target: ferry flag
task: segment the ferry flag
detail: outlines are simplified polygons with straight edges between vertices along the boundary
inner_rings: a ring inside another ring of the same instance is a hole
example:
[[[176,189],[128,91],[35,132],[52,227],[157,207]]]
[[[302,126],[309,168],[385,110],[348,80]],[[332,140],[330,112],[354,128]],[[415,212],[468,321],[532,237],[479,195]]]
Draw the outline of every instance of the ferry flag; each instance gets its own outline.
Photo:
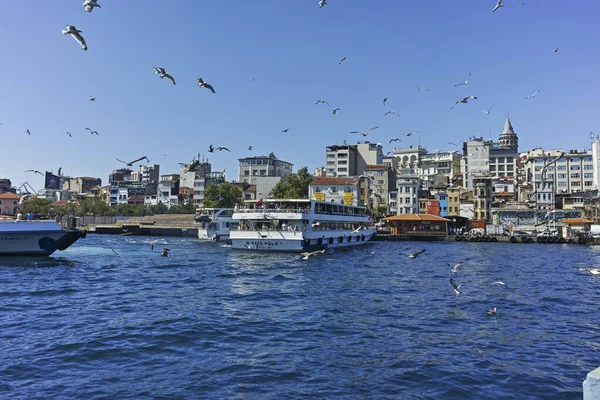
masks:
[[[261,206],[263,202],[262,199],[262,198],[258,200],[255,205],[257,207]]]

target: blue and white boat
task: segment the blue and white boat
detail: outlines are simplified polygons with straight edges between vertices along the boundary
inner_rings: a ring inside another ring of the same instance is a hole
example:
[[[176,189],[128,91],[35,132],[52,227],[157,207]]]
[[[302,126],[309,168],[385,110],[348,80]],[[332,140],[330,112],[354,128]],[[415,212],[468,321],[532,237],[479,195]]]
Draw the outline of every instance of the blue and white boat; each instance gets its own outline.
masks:
[[[198,231],[198,238],[201,240],[228,241],[230,234],[230,226],[235,222],[232,217],[234,210],[233,208],[202,208],[197,210],[197,214],[194,220],[199,224]]]
[[[85,236],[87,232],[74,229],[64,229],[56,221],[36,220],[31,221],[25,220],[8,220],[4,221],[0,221],[0,256],[49,256],[57,250],[61,251],[68,248],[80,238]]]
[[[313,200],[269,200],[258,206],[247,203],[247,207],[235,210],[232,217],[240,225],[231,227],[230,234],[230,240],[233,249],[260,251],[291,252],[302,252],[362,245],[368,242],[376,234],[376,229],[369,216],[365,214],[366,208],[361,206],[356,206]]]

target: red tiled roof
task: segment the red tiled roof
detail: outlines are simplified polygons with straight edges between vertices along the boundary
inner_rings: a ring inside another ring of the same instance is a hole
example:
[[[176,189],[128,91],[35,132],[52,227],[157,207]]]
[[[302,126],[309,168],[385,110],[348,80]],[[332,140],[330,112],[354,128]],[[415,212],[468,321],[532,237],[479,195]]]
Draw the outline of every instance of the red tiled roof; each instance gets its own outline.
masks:
[[[21,197],[22,196],[13,193],[7,192],[8,193],[4,193],[0,194],[0,199],[20,199]]]

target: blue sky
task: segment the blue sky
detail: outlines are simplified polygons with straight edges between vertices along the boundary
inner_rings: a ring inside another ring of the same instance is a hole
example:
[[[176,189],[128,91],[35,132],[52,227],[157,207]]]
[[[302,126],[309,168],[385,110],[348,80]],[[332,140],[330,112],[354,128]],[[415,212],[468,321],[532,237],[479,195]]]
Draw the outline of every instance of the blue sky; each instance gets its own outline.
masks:
[[[325,162],[325,146],[344,142],[355,143],[364,137],[348,132],[378,126],[366,139],[384,144],[384,152],[392,150],[389,139],[410,131],[420,131],[395,146],[425,145],[430,151],[456,149],[447,142],[458,143],[472,135],[497,138],[504,125],[507,109],[520,140],[520,152],[536,147],[575,149],[590,148],[589,131],[599,132],[600,79],[597,25],[600,3],[591,1],[567,2],[533,0],[505,1],[505,6],[492,14],[495,0],[425,1],[374,0],[331,0],[321,9],[315,0],[240,0],[218,1],[182,0],[167,2],[98,0],[102,7],[86,14],[79,0],[42,2],[0,1],[0,69],[0,135],[3,153],[0,177],[9,177],[17,187],[27,180],[36,190],[44,186],[42,177],[24,170],[61,171],[71,176],[97,176],[106,183],[109,172],[122,166],[114,158],[132,160],[145,154],[161,167],[161,173],[178,173],[178,162],[188,162],[198,154],[209,158],[214,170],[226,170],[228,180],[237,179],[238,158],[274,152],[279,158],[294,163],[294,171],[305,165],[312,170]],[[90,50],[85,53],[73,39],[60,33],[69,23],[81,30]],[[154,74],[152,66],[162,66],[176,79],[176,86]],[[214,86],[216,95],[195,85],[199,76]],[[473,94],[479,98],[449,110],[457,99]],[[208,145],[229,147],[232,152],[207,153]],[[454,87],[472,73],[468,86]],[[330,105],[314,105],[318,99],[326,99]],[[490,115],[476,111],[494,106]],[[85,127],[99,131],[92,137]],[[333,116],[330,109],[340,107],[339,113]],[[401,114],[384,116],[391,109]],[[525,99],[538,90],[535,99]]]

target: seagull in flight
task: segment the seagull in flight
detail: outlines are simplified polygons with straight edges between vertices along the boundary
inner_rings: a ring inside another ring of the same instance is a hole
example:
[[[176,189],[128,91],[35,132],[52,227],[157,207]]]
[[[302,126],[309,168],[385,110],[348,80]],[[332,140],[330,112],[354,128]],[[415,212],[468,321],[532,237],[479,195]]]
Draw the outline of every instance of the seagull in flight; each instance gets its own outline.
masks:
[[[211,85],[205,81],[201,78],[198,78],[197,81],[199,88],[206,88],[210,90],[214,93],[216,93],[212,85]]]
[[[504,282],[500,281],[497,281],[492,283],[491,282],[490,286],[493,285],[498,285],[508,288],[508,287]]]
[[[342,64],[343,62],[348,60],[348,58],[349,57],[345,56],[339,61],[339,64]]]
[[[353,231],[352,233],[359,233],[362,228],[363,228],[362,225],[360,226],[354,230]]]
[[[26,129],[26,133],[30,136],[31,134],[29,130],[30,129]]]
[[[96,101],[97,98],[92,96],[89,96],[89,100],[92,101]]]
[[[468,103],[468,100],[471,99],[477,99],[477,97],[475,96],[468,96],[466,97],[465,97],[456,101],[455,103],[456,104],[451,107],[452,110],[454,107],[454,106],[460,103]]]
[[[397,138],[393,138],[389,140],[389,143],[396,142],[402,141],[400,140],[402,139],[395,137]]]
[[[405,133],[404,136],[409,137],[413,135],[414,133],[418,133],[420,131],[415,131],[413,132]]]
[[[463,262],[462,261],[458,261],[454,266],[451,266],[448,262],[447,264],[451,269],[453,273],[456,273],[458,269]]]
[[[418,251],[409,255],[408,258],[414,258],[418,257],[418,256],[426,251],[425,249]]]
[[[280,131],[283,133],[287,133],[289,130],[289,128],[287,128]]]
[[[43,176],[45,175],[41,172],[37,170],[27,170],[24,172],[31,172],[39,174]]]
[[[133,166],[133,164],[137,162],[145,159],[148,163],[149,162],[151,161],[145,156],[143,156],[130,162],[128,162],[115,158],[118,161],[124,163],[128,166]]]
[[[247,149],[250,151],[254,150],[253,149],[253,146],[250,145],[250,147],[249,145]]]
[[[378,126],[371,128],[364,132],[356,131],[352,131],[349,133],[357,133],[361,134],[366,137],[370,132],[376,129],[378,129]]]
[[[539,90],[537,90],[531,95],[526,96],[526,99],[531,98],[536,98],[534,97],[538,94],[536,93],[539,93]]]
[[[383,100],[383,105],[385,106],[388,99],[386,96]]]
[[[471,72],[470,74],[469,72],[468,77],[464,82],[457,84],[454,85],[455,87],[464,85],[468,85],[470,76],[471,76]]]
[[[495,308],[487,310],[485,311],[490,315],[496,315],[497,313],[497,307],[493,307]]]
[[[68,137],[72,137],[72,134],[68,131],[66,131],[66,134],[70,136]]]
[[[98,135],[98,132],[88,127],[84,128],[89,131],[91,131],[89,132],[93,135],[94,134]]]
[[[516,1],[521,5],[524,5],[525,3],[523,1],[519,0]]]
[[[159,75],[161,79],[166,78],[170,80],[175,86],[176,84],[174,78],[169,74],[168,74],[164,68],[160,67],[153,67],[156,75],[157,74]]]
[[[492,12],[494,12],[501,7],[505,6],[502,4],[503,0],[497,0],[497,4],[496,5],[493,9]]]
[[[335,115],[337,114],[337,111],[341,110],[339,109],[341,108],[336,108],[332,110],[332,114]]]
[[[458,146],[458,144],[452,142],[449,142],[447,143],[455,146]]]
[[[462,284],[462,281],[461,283],[457,285],[453,278],[450,278],[450,282],[457,296],[461,294],[463,292],[459,290]]]
[[[556,48],[553,50],[553,53],[557,53],[559,50],[560,49]]]
[[[119,256],[119,252],[118,254],[114,249],[111,248],[112,252],[117,256]]]
[[[214,148],[211,143],[211,145],[209,145],[209,147],[208,151],[212,153],[216,151],[221,151],[225,150],[231,152],[228,148],[224,147],[218,147]]]
[[[318,4],[319,6],[319,8],[321,8],[325,5],[327,5],[327,4],[326,0],[320,0]]]
[[[90,12],[93,11],[94,7],[102,8],[97,2],[97,0],[85,0],[85,2],[83,4],[84,7],[86,12]]]
[[[493,104],[488,110],[477,110],[479,111],[485,114],[485,115],[489,115],[491,110],[494,106]]]
[[[595,276],[600,275],[600,269],[596,268],[579,268],[579,270],[589,272],[587,273],[591,273],[590,274]]]
[[[170,249],[166,248],[163,248],[162,253],[161,252],[160,256],[167,257],[169,256]]]
[[[307,260],[310,256],[313,256],[318,254],[322,254],[326,252],[326,249],[321,249],[323,250],[319,250],[311,252],[304,252],[300,253],[301,256],[303,260]]]
[[[398,112],[393,111],[387,111],[385,114],[386,117],[389,114],[395,115],[399,117],[401,116],[397,113]]]
[[[88,48],[84,39],[80,34],[82,31],[77,29],[75,26],[71,25],[67,25],[67,29],[66,30],[62,30],[63,35],[67,35],[68,34],[72,36],[81,46],[84,51],[87,51]]]
[[[328,105],[330,104],[325,100],[320,100],[322,99],[319,100],[314,104],[317,105],[321,103],[324,103]]]

